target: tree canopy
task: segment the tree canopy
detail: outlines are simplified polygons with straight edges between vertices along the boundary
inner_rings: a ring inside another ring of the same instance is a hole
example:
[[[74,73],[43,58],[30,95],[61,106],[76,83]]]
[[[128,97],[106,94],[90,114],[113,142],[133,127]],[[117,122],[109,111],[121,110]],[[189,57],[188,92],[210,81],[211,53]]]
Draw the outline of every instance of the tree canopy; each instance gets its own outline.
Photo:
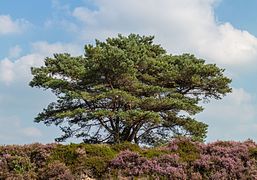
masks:
[[[207,125],[194,119],[193,116],[203,110],[199,103],[213,98],[219,99],[232,90],[229,86],[231,80],[223,75],[225,69],[220,69],[214,64],[206,64],[204,60],[197,58],[192,54],[174,55],[169,54],[159,45],[153,43],[154,37],[131,34],[127,36],[120,35],[114,38],[109,38],[104,42],[97,40],[94,45],[90,44],[85,45],[85,56],[74,57],[69,54],[54,54],[53,58],[47,57],[42,67],[32,67],[33,78],[29,86],[51,90],[57,97],[57,101],[51,103],[35,118],[35,122],[43,122],[47,125],[53,124],[60,127],[64,134],[55,140],[62,141],[70,137],[82,137],[85,142],[96,143],[118,143],[126,141],[149,144],[167,140],[175,136],[184,135],[197,140],[203,140],[207,132]]]

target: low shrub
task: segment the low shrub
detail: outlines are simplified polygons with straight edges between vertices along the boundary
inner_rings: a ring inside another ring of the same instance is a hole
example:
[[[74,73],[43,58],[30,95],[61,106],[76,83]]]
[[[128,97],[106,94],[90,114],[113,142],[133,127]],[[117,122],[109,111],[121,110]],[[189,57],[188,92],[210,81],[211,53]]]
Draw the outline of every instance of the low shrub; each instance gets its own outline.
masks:
[[[65,145],[61,145],[61,144],[54,148],[49,157],[49,160],[50,162],[55,161],[59,161],[70,167],[75,166],[78,164],[79,157],[79,153],[77,151],[78,147],[79,146],[75,144]]]
[[[27,178],[31,179],[35,179],[36,177],[35,169],[35,165],[31,162],[29,158],[25,156],[24,157],[15,155],[13,156],[9,154],[4,154],[0,159],[0,179],[16,178],[21,179]]]
[[[117,152],[108,145],[104,144],[95,144],[89,145],[91,144],[84,144],[83,147],[85,152],[83,160],[82,167],[86,167],[86,168],[90,173],[92,175],[95,177],[103,177],[107,171],[108,166],[110,162],[117,154]]]
[[[27,179],[31,180],[62,179],[66,180],[83,179],[90,177],[98,179],[189,179],[198,180],[203,179],[257,179],[257,146],[254,142],[249,140],[244,142],[222,141],[218,141],[206,144],[192,141],[186,138],[178,138],[165,145],[159,147],[147,148],[141,148],[137,145],[126,142],[127,143],[109,145],[105,144],[72,144],[68,145],[54,144],[43,145],[38,143],[29,145],[19,146],[14,145],[4,146],[0,146],[0,179],[12,180]]]
[[[128,150],[135,152],[140,152],[141,150],[140,146],[136,145],[138,144],[133,144],[129,142],[123,142],[125,143],[115,144],[111,145],[111,147],[114,151],[118,152]]]
[[[53,161],[55,162],[50,163],[46,166],[39,170],[38,175],[38,179],[41,180],[73,180],[75,179],[69,168],[64,164],[58,161]]]
[[[106,171],[109,163],[117,154],[116,150],[112,149],[111,146],[104,144],[71,144],[69,145],[59,145],[54,149],[53,150],[49,159],[49,162],[55,161],[57,160],[66,165],[73,173],[77,174],[81,174],[83,170],[87,172],[87,173],[96,177],[102,177]]]
[[[111,163],[111,172],[116,172],[116,174],[123,174],[129,177],[147,177],[151,175],[157,178],[166,179],[257,179],[256,148],[256,144],[251,141],[242,142],[224,141],[219,141],[212,143],[206,144],[198,142],[194,142],[189,139],[180,138],[172,141],[167,146],[160,147],[160,151],[153,149],[149,149],[145,157],[143,152],[142,154],[129,151],[122,151]]]
[[[166,154],[170,154],[171,152],[168,150],[160,148],[155,148],[157,147],[153,148],[141,149],[141,151],[138,151],[141,156],[151,159],[152,158],[158,157],[162,156]]]

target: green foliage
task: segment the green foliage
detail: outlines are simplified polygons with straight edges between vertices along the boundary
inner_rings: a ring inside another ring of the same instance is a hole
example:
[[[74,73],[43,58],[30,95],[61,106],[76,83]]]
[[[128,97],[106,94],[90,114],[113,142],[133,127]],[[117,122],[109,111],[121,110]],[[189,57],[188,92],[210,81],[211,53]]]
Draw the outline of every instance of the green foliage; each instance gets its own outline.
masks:
[[[96,177],[103,177],[107,171],[108,169],[108,165],[111,160],[112,160],[111,158],[103,157],[91,156],[93,157],[86,157],[84,160],[83,167],[86,167],[90,172],[92,174]]]
[[[149,158],[153,158],[162,156],[166,154],[171,154],[171,151],[163,149],[157,148],[149,148],[151,149],[146,149],[142,150],[139,154],[144,157]]]
[[[36,144],[20,146],[0,146],[0,179],[22,179],[37,180],[59,179],[64,180],[87,179],[87,177],[98,179],[194,179],[256,179],[257,171],[256,156],[257,158],[257,145],[252,141],[239,142],[229,141],[219,141],[206,144],[192,141],[190,138],[175,138],[175,139],[163,146],[151,148],[141,148],[134,144],[128,142],[117,144],[78,144],[62,145],[52,144],[48,145]]]
[[[141,149],[137,144],[133,144],[129,142],[122,142],[124,143],[115,144],[111,145],[111,148],[117,152],[128,150],[135,152],[140,152],[141,150]]]
[[[68,167],[74,172],[78,171],[78,169],[87,171],[91,174],[98,177],[102,177],[107,170],[108,166],[108,163],[118,154],[117,147],[113,148],[108,145],[104,144],[72,144],[68,145],[58,145],[53,151],[49,159],[49,163],[51,163],[57,161],[64,164]]]
[[[68,167],[64,164],[58,161],[55,161],[48,164],[48,165],[43,167],[38,173],[39,177],[37,178],[40,180],[47,180],[51,179],[58,180],[75,180],[75,179]]]
[[[91,156],[105,157],[112,158],[116,155],[117,152],[112,149],[113,148],[108,145],[104,144],[96,144],[92,145],[90,144],[87,144],[83,145],[83,147],[85,151],[86,155]]]
[[[257,161],[257,148],[256,147],[254,148],[250,148],[249,151],[250,157],[255,158]]]
[[[194,143],[188,140],[183,140],[181,141],[177,144],[178,148],[176,151],[176,152],[180,157],[182,161],[190,163],[191,162],[196,161],[194,160],[199,159],[200,155],[200,151],[199,150]]]
[[[214,64],[206,64],[205,61],[189,54],[177,55],[170,55],[159,45],[153,43],[154,37],[131,34],[127,37],[120,35],[115,38],[109,38],[104,42],[96,41],[95,45],[85,45],[85,56],[73,57],[68,54],[54,54],[54,57],[45,59],[45,65],[41,67],[33,67],[31,71],[33,76],[30,86],[51,90],[57,97],[57,101],[49,104],[36,118],[35,122],[43,122],[47,125],[53,124],[60,127],[64,134],[55,140],[62,141],[72,136],[81,137],[88,143],[120,143],[125,141],[153,145],[160,141],[164,142],[175,136],[182,135],[191,137],[197,140],[203,140],[207,132],[207,125],[191,117],[204,109],[199,105],[202,100],[206,101],[212,98],[218,99],[232,91],[228,84],[232,81],[223,75],[224,69],[220,69]]]
[[[31,163],[29,158],[20,156],[11,156],[8,162],[9,168],[12,172],[13,171],[18,174],[22,174],[26,172],[30,171],[34,169],[33,164]]]
[[[64,163],[69,166],[76,166],[76,164],[78,164],[79,157],[79,153],[77,151],[78,145],[74,144],[72,144],[67,146],[65,145],[59,145],[55,148],[51,154],[50,159],[50,161],[55,161],[57,160]]]
[[[109,162],[117,155],[117,152],[113,150],[110,146],[103,144],[96,145],[84,144],[83,147],[85,151],[85,155],[83,159],[82,166],[87,168],[94,176],[101,177],[106,173],[108,166]]]

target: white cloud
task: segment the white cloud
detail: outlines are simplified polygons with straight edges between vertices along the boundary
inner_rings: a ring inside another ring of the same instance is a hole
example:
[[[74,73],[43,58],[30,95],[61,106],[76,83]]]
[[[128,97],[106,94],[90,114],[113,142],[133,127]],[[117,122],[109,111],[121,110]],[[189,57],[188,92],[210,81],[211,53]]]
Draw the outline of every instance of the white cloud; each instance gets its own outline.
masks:
[[[4,35],[8,34],[24,32],[23,31],[30,26],[30,24],[27,20],[23,19],[20,19],[14,20],[8,15],[0,15],[0,35]]]
[[[238,88],[233,88],[233,93],[229,94],[222,100],[217,101],[213,100],[210,104],[207,105],[206,110],[207,112],[208,110],[208,115],[211,117],[218,116],[222,116],[223,119],[227,119],[227,121],[233,123],[234,120],[242,120],[242,122],[245,122],[253,120],[255,118],[256,114],[254,100],[255,96],[247,92],[243,89],[242,88],[236,89]]]
[[[196,116],[198,119],[203,121],[209,125],[208,134],[208,140],[214,140],[221,139],[232,140],[230,139],[239,140],[244,140],[248,138],[257,139],[255,132],[256,132],[257,125],[256,121],[257,117],[256,107],[257,109],[256,99],[255,95],[248,92],[241,88],[233,88],[233,92],[225,97],[221,100],[217,101],[213,100],[209,104],[205,105],[205,111]]]
[[[51,44],[45,41],[42,41],[38,42],[32,43],[32,51],[37,53],[40,54],[47,56],[51,56],[55,53],[69,53],[75,56],[78,55],[82,55],[82,53],[83,47],[80,46],[75,44],[69,43],[61,43],[59,42]]]
[[[4,82],[5,84],[9,84],[13,79],[14,78],[14,74],[13,69],[14,65],[10,60],[6,59],[5,59],[1,61],[0,62],[0,82]]]
[[[0,81],[4,82],[5,84],[9,85],[15,81],[19,81],[26,82],[30,79],[31,75],[30,74],[30,67],[42,65],[44,57],[42,55],[36,54],[28,54],[30,55],[23,56],[20,58],[14,61],[12,61],[8,59],[7,58],[1,61],[0,62]]]
[[[8,57],[11,58],[15,58],[19,57],[22,51],[21,47],[19,45],[15,45],[15,46],[10,48],[9,50]]]
[[[95,21],[95,17],[96,17],[98,13],[97,11],[93,11],[85,7],[77,7],[73,12],[73,16],[80,20],[81,21],[82,21],[88,25],[93,24],[98,22]]]
[[[8,85],[16,81],[23,82],[27,84],[31,79],[31,75],[30,68],[35,66],[39,66],[43,65],[44,60],[46,56],[51,56],[55,53],[65,53],[65,52],[69,53],[73,55],[82,55],[82,51],[80,46],[73,44],[55,43],[51,44],[47,42],[36,42],[32,44],[32,50],[31,54],[28,54],[17,59],[12,61],[10,59],[6,58],[0,61],[0,82],[3,82]]]
[[[252,61],[254,61],[257,56],[257,38],[246,31],[239,30],[234,28],[231,24],[227,23],[218,26],[216,34],[218,35],[218,39],[214,39],[216,35],[211,39],[202,45],[200,43],[199,48],[199,53],[205,56],[216,60],[217,62],[231,65],[235,64],[236,65],[240,65],[244,63],[252,63]]]
[[[239,65],[251,63],[257,58],[257,38],[246,31],[237,29],[228,23],[222,23],[217,21],[214,12],[214,7],[220,1],[216,0],[163,0],[159,1],[153,0],[101,0],[97,0],[96,3],[98,10],[90,10],[84,7],[78,7],[74,9],[73,16],[85,24],[84,28],[81,32],[80,37],[91,40],[95,38],[104,39],[110,36],[115,36],[119,33],[127,34],[132,33],[137,33],[149,35],[156,35],[157,41],[160,43],[172,53],[180,53],[187,52],[195,54],[200,57],[225,65]]]

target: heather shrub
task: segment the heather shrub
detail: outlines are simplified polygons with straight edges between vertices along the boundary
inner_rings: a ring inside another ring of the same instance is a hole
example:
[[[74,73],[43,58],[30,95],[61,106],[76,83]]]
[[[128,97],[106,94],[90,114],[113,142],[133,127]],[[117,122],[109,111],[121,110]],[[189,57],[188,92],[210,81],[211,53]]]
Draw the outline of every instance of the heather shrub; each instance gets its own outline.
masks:
[[[144,156],[142,157],[150,158],[159,157],[166,154],[170,154],[171,152],[168,150],[162,148],[158,148],[154,147],[156,148],[143,149],[140,151],[138,151],[140,155]]]
[[[257,148],[250,148],[249,151],[251,157],[255,159],[257,159]]]
[[[181,140],[177,142],[177,146],[178,146],[177,150],[175,152],[180,156],[181,160],[189,163],[194,161],[199,158],[200,154],[200,151],[198,147],[197,148],[197,144],[189,140],[190,139],[182,138],[184,139],[179,139]]]
[[[129,177],[147,177],[151,175],[158,179],[162,178],[167,179],[222,179],[257,179],[257,170],[255,156],[256,158],[256,144],[251,141],[242,142],[224,141],[219,141],[212,143],[206,144],[198,142],[194,142],[189,139],[180,138],[172,141],[165,146],[159,148],[160,152],[158,154],[158,148],[150,149],[143,153],[137,153],[129,151],[122,151],[111,163],[112,172],[116,172],[116,175],[123,174]],[[149,151],[147,156],[147,152]]]
[[[78,163],[79,157],[79,153],[77,151],[78,145],[74,144],[67,145],[63,145],[59,144],[55,149],[54,148],[50,156],[50,161],[57,161],[57,160],[63,163],[68,166],[76,166]]]
[[[226,178],[239,179],[248,178],[252,179],[255,176],[256,172],[255,160],[251,158],[250,152],[250,148],[254,146],[253,142],[247,141],[243,143],[239,142],[227,141],[228,142],[222,141],[218,141],[213,143],[210,143],[202,147],[201,151],[202,151],[200,158],[193,164],[195,171],[201,172],[202,176],[206,178],[217,179],[220,177]]]
[[[203,143],[191,141],[191,139],[187,138],[186,138],[181,137],[177,138],[168,143],[167,145],[160,148],[161,150],[168,151],[175,153],[179,155],[181,161],[187,162],[189,163],[194,161],[200,157],[200,152],[201,146]]]
[[[159,147],[147,148],[141,148],[135,144],[127,143],[109,145],[105,144],[72,144],[68,145],[52,144],[45,145],[39,144],[35,144],[20,146],[13,145],[5,146],[0,146],[0,179],[18,180],[22,179],[26,180],[43,179],[62,179],[66,180],[73,179],[84,179],[89,176],[98,179],[157,179],[188,179],[192,180],[211,179],[257,179],[257,146],[254,142],[249,140],[244,142],[224,141],[218,141],[206,144],[192,141],[186,138],[178,138],[165,145]]]
[[[15,145],[7,145],[5,146],[0,146],[0,152],[2,156],[6,154],[10,155],[11,156],[26,156],[30,153],[27,152],[29,151],[28,149],[28,145],[21,146]]]
[[[86,168],[90,173],[90,174],[95,176],[96,177],[103,177],[107,171],[108,166],[110,161],[117,155],[117,152],[110,147],[109,145],[101,144],[96,144],[92,145],[86,144],[82,147],[84,147],[85,153],[83,160],[82,166]]]
[[[13,156],[9,154],[4,154],[0,159],[0,179],[6,179],[10,178],[12,179],[16,178],[21,179],[27,178],[31,179],[35,179],[36,175],[35,171],[34,173],[35,168],[34,164],[29,161],[31,160],[27,157],[17,156]]]
[[[55,148],[51,154],[50,158],[50,162],[58,160],[59,161],[63,163],[75,174],[80,174],[84,172],[85,171],[92,176],[99,177],[100,177],[104,176],[108,166],[109,162],[116,156],[117,152],[110,147],[109,145],[103,144],[72,144],[68,145],[59,145]]]
[[[138,176],[144,173],[142,168],[145,166],[143,166],[147,161],[147,159],[143,157],[141,157],[138,153],[127,150],[126,150],[122,152],[113,160],[112,161],[110,165],[111,166],[111,170],[116,168],[118,169],[122,169],[122,171],[124,174],[125,175],[129,175]]]
[[[96,177],[103,177],[105,176],[108,169],[108,165],[111,160],[110,158],[102,157],[92,156],[94,157],[89,157],[85,158],[83,163],[82,166],[83,167],[88,170],[88,174],[91,176]]]
[[[137,144],[133,144],[129,142],[122,142],[124,143],[116,144],[111,145],[111,147],[114,151],[118,152],[128,150],[135,152],[140,152],[141,150],[141,149]]]
[[[44,145],[36,143],[37,144],[26,145],[20,146],[16,145],[0,146],[0,179],[37,179],[37,176],[38,168],[43,166],[46,165],[47,158],[49,157],[50,153],[53,149],[55,146],[55,144],[50,144]]]
[[[120,155],[111,162],[111,168],[116,168],[121,170],[118,174],[121,174],[129,176],[138,177],[149,177],[149,176],[157,178],[168,178],[175,179],[173,178],[185,179],[186,175],[184,171],[184,164],[183,164],[179,162],[179,158],[176,154],[164,155],[159,158],[155,158],[149,159],[146,158],[141,156],[137,153],[129,151],[124,151],[120,153]],[[117,176],[117,171],[116,170],[116,174]]]
[[[88,156],[93,156],[106,157],[113,158],[117,153],[116,151],[112,149],[109,145],[105,144],[91,144],[93,145],[88,144],[84,144],[83,147],[85,151],[87,157]]]
[[[51,151],[55,148],[57,144],[47,144],[45,145],[37,143],[33,143],[35,144],[23,145],[10,145],[0,146],[0,155],[7,154],[9,154],[15,156],[15,155],[20,156],[30,156],[31,152],[35,151],[44,152],[46,153],[46,156],[50,154]]]
[[[6,159],[9,170],[9,171],[13,171],[18,174],[24,174],[22,173],[27,172],[34,169],[34,167],[32,163],[31,163],[29,158],[28,157],[14,156],[9,156],[11,157],[7,157]]]
[[[36,144],[32,144],[28,147],[30,147],[30,151],[29,151],[28,155],[32,163],[34,163],[37,169],[42,167],[46,165],[50,155],[51,155],[52,151],[57,147],[57,144],[48,144],[44,145],[37,143]]]
[[[50,163],[46,166],[39,170],[38,177],[39,180],[73,180],[75,179],[68,167],[65,164],[58,161],[53,161],[55,162]]]

